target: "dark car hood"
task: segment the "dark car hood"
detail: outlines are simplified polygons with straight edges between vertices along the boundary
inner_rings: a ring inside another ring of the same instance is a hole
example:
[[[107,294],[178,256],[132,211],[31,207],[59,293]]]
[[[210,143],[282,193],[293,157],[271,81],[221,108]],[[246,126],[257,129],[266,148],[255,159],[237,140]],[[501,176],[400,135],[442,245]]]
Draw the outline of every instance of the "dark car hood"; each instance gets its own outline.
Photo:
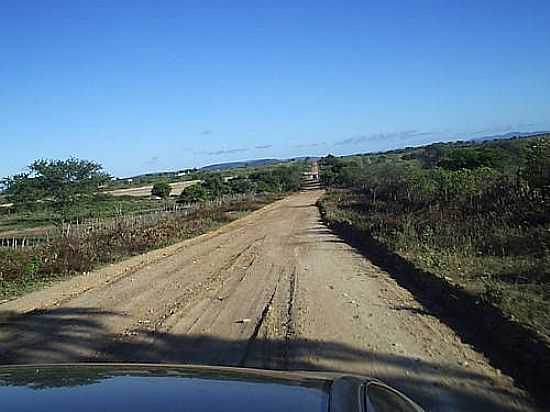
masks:
[[[80,412],[95,411],[227,411],[327,411],[331,381],[328,377],[309,375],[305,373],[266,372],[262,371],[226,368],[136,365],[79,365],[39,366],[0,367],[0,398],[3,411],[76,411]]]

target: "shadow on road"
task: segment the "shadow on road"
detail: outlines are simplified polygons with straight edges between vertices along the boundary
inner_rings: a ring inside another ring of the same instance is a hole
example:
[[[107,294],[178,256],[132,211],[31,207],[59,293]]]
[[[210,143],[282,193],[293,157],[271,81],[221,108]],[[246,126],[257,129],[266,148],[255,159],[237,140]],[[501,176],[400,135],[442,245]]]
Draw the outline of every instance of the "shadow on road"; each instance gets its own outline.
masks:
[[[87,308],[59,308],[46,311],[38,311],[27,314],[0,313],[0,361],[5,364],[76,362],[122,362],[200,364],[205,365],[263,367],[268,365],[275,369],[336,371],[326,364],[352,364],[359,361],[364,364],[373,366],[364,372],[369,375],[369,370],[378,371],[376,377],[400,389],[431,409],[438,410],[452,410],[450,405],[475,405],[475,411],[518,411],[513,405],[522,401],[509,393],[496,394],[500,397],[495,400],[495,391],[485,395],[483,389],[488,387],[487,377],[463,368],[429,362],[395,354],[374,352],[339,343],[312,341],[297,339],[289,342],[258,339],[252,342],[222,339],[210,336],[178,335],[141,329],[134,330],[128,335],[112,335],[102,326],[104,317],[121,317],[126,315]],[[285,347],[282,358],[264,349],[268,347]],[[242,354],[234,352],[247,348]],[[457,384],[444,383],[450,379]]]
[[[420,270],[412,263],[385,248],[381,243],[348,225],[329,227],[319,219],[319,230],[326,230],[331,234],[330,238],[347,243],[359,254],[389,274],[402,287],[412,293],[417,301],[423,305],[426,314],[436,317],[454,331],[464,343],[471,345],[477,351],[484,354],[495,368],[503,371],[514,379],[514,383],[523,388],[528,389],[540,405],[546,405],[550,398],[550,370],[547,366],[550,362],[547,347],[518,324],[505,317],[498,309],[483,303],[477,298],[459,287],[452,286],[445,280],[432,273]],[[392,308],[396,310],[410,310],[407,308]]]

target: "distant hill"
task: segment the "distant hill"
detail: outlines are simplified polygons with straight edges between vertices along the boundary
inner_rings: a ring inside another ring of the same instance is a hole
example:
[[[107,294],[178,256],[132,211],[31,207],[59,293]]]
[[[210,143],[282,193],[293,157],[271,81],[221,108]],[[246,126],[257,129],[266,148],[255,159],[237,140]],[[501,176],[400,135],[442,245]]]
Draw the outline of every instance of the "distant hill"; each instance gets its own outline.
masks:
[[[191,172],[200,171],[204,172],[221,171],[237,168],[250,167],[259,167],[285,163],[307,159],[312,160],[319,160],[321,157],[304,156],[286,159],[277,159],[273,158],[257,159],[214,164],[205,166],[198,169],[187,169]],[[130,187],[148,184],[153,184],[159,181],[174,181],[181,180],[177,171],[165,171],[163,172],[154,172],[128,177],[120,178],[116,178],[114,182],[124,182],[124,184],[119,184],[120,188]]]
[[[285,160],[275,159],[257,159],[253,160],[230,162],[210,165],[200,168],[201,171],[217,171],[230,169],[242,167],[257,167],[270,165],[285,162]]]
[[[298,157],[286,159],[275,159],[271,158],[265,159],[259,159],[243,161],[232,162],[209,165],[201,168],[198,170],[205,171],[218,171],[236,168],[247,167],[259,167],[272,165],[286,163],[294,161],[298,161],[307,159],[312,160],[319,160],[321,157],[301,156],[303,157]]]
[[[321,157],[317,156],[300,156],[302,157],[297,157],[289,159],[286,160],[289,161],[299,161],[304,160],[317,161],[321,159]]]
[[[517,131],[513,131],[502,134],[487,136],[477,137],[469,139],[471,141],[487,141],[501,139],[507,139],[515,137],[519,137],[520,138],[524,137],[528,137],[550,133],[550,132],[546,131],[521,132]]]

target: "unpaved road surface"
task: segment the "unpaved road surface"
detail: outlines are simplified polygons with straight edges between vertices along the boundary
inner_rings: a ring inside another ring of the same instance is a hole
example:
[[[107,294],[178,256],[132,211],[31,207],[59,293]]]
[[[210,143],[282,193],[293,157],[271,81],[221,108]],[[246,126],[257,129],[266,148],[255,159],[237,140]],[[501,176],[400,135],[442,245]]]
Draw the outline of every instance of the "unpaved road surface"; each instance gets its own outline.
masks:
[[[385,272],[360,255],[322,224],[315,203],[322,192],[310,191],[288,197],[214,232],[59,283],[49,288],[0,305],[0,363],[101,361],[185,363],[273,368],[343,371],[374,376],[398,387],[433,411],[510,411],[533,410],[526,394],[514,387],[512,380],[490,366],[486,359],[465,343],[448,327],[432,315]]]

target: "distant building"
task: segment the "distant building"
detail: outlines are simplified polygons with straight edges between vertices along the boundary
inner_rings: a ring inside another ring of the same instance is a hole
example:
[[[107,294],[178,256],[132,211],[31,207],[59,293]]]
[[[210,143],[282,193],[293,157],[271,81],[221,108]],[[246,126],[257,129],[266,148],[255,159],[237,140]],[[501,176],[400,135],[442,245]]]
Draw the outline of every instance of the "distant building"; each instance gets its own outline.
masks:
[[[177,177],[181,177],[186,176],[196,171],[198,169],[185,169],[177,172],[176,175]]]

